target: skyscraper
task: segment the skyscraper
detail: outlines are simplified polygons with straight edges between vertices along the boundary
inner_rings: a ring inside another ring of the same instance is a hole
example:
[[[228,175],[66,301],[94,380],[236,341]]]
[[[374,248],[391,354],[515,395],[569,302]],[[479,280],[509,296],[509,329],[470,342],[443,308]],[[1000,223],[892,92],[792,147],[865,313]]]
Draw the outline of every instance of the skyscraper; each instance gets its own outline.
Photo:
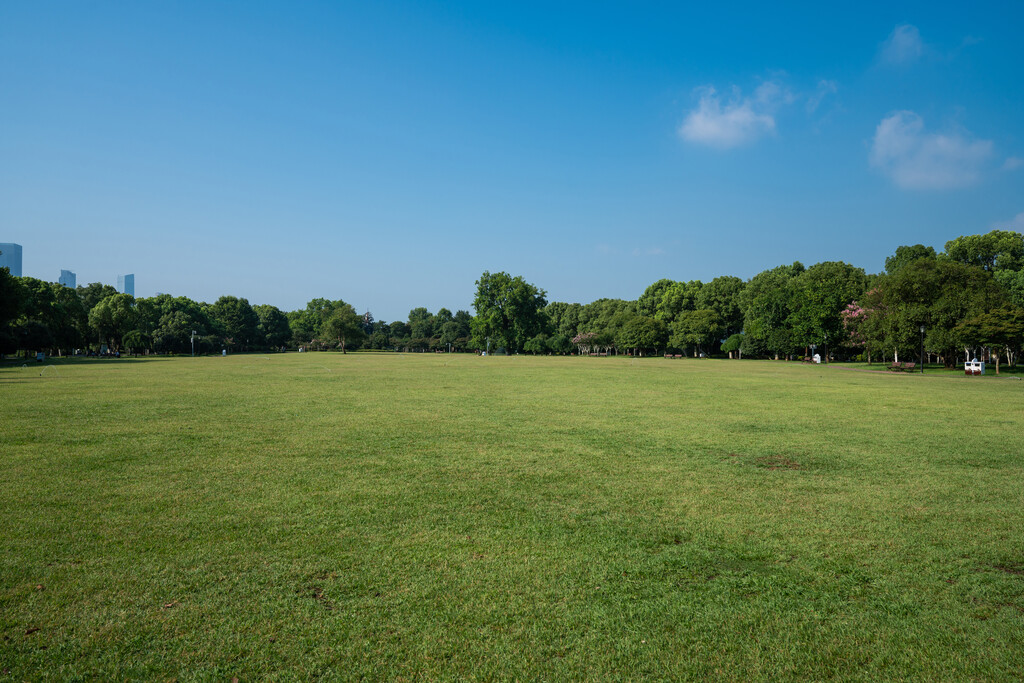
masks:
[[[22,245],[11,243],[0,243],[0,267],[9,267],[10,274],[18,277],[22,277]]]
[[[129,274],[125,275],[118,275],[117,288],[120,292],[129,294],[129,295],[134,296],[135,292],[135,285],[134,274]]]
[[[74,289],[76,288],[76,274],[71,271],[62,269],[60,277],[58,281],[60,285]]]

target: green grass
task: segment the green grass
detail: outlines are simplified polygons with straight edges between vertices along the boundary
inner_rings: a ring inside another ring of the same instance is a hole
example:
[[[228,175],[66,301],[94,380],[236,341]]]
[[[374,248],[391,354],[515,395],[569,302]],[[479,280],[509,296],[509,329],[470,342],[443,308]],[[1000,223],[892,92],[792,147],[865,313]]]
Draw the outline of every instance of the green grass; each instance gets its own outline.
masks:
[[[1020,679],[1024,672],[1024,382],[1013,378],[875,373],[783,362],[348,354],[290,354],[217,358],[59,362],[0,368],[0,680],[45,679],[585,679]]]

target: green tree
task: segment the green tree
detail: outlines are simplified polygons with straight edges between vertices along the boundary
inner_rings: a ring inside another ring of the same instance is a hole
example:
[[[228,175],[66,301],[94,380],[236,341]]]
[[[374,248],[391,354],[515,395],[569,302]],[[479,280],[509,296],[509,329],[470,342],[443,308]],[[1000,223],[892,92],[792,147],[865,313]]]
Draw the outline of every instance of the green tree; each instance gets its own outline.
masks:
[[[247,299],[233,296],[222,296],[213,304],[206,311],[214,330],[222,339],[226,346],[242,350],[246,350],[256,343],[259,337],[258,327],[259,323],[258,317]]]
[[[888,274],[893,274],[901,268],[909,263],[922,258],[935,259],[937,255],[933,247],[920,244],[909,246],[899,246],[893,255],[885,259],[885,269]]]
[[[310,344],[312,340],[316,338],[318,322],[314,318],[307,310],[299,310],[286,313],[291,333],[292,342],[298,346]]]
[[[78,286],[76,292],[81,300],[87,315],[92,310],[94,306],[104,299],[119,292],[112,286],[96,282],[83,286]]]
[[[991,274],[980,267],[942,259],[920,259],[906,265],[893,274],[880,278],[876,286],[865,295],[861,304],[868,313],[861,331],[869,343],[892,352],[895,359],[901,352],[913,356],[920,342],[919,326],[925,326],[925,349],[939,353],[948,367],[953,365],[964,341],[957,328],[963,321],[1008,304],[1007,293],[995,280]]]
[[[805,347],[824,344],[830,349],[845,341],[848,336],[843,324],[842,313],[850,303],[861,297],[867,285],[867,277],[863,270],[842,262],[823,262],[812,266],[795,277],[791,282],[790,314],[789,323],[793,333],[793,341]]]
[[[17,337],[13,328],[13,323],[20,315],[25,299],[25,294],[19,278],[11,275],[8,267],[1,267],[0,272],[0,355],[17,351],[18,347]]]
[[[103,299],[93,307],[88,316],[88,323],[90,328],[97,336],[101,342],[106,343],[113,351],[119,351],[122,345],[124,336],[130,332],[139,328],[139,314],[134,297],[124,293],[117,293]]]
[[[987,271],[1004,270],[1021,270],[1024,266],[1024,235],[1015,231],[993,230],[987,234],[961,236],[947,242],[945,248],[947,257],[956,262],[977,266]]]
[[[560,355],[564,355],[572,351],[573,345],[569,337],[557,332],[548,339],[548,346],[551,351]]]
[[[782,354],[790,354],[796,347],[790,317],[792,310],[793,280],[806,269],[799,261],[790,266],[781,266],[759,273],[748,282],[740,296],[741,306],[744,311],[744,352],[753,355],[773,354],[776,359]]]
[[[549,350],[548,345],[549,336],[542,332],[534,337],[526,341],[523,347],[524,350],[535,355],[545,353]]]
[[[589,333],[593,335],[588,342],[590,346],[608,351],[616,346],[616,340],[622,327],[637,315],[637,302],[618,299],[612,299],[602,298],[583,306],[580,311],[578,327],[581,333]]]
[[[738,358],[742,358],[743,335],[740,333],[730,335],[723,343],[721,349],[724,352],[729,354],[729,359],[733,358],[733,354],[736,353]]]
[[[1009,270],[1001,270],[993,273],[996,280],[1006,291],[1011,301],[1018,307],[1024,307],[1024,270],[1013,271]]]
[[[491,274],[485,271],[477,282],[477,290],[474,302],[476,313],[472,327],[474,342],[481,348],[485,346],[487,337],[497,346],[503,346],[510,352],[515,352],[522,348],[527,340],[546,330],[548,320],[542,310],[547,304],[544,291],[527,282],[520,276],[513,277],[503,272]]]
[[[670,279],[661,279],[648,286],[644,292],[637,300],[637,311],[640,315],[648,317],[658,317],[663,320],[663,316],[659,316],[663,309],[663,300],[668,290],[682,284]]]
[[[554,332],[570,339],[577,334],[580,320],[580,315],[583,307],[577,303],[552,302],[545,307],[545,312],[549,319]]]
[[[410,337],[418,339],[428,339],[434,336],[434,317],[426,307],[418,307],[411,310],[409,314],[408,323],[410,330]]]
[[[265,304],[252,307],[258,318],[257,331],[257,336],[263,346],[274,349],[278,349],[290,340],[292,333],[287,316],[281,310],[274,306]]]
[[[362,318],[351,305],[345,304],[336,308],[324,324],[323,336],[332,340],[336,340],[341,348],[343,353],[347,353],[347,345],[357,345],[366,337],[362,327]]]
[[[209,338],[212,332],[212,326],[202,305],[184,296],[175,297],[165,294],[147,300],[148,305],[155,311],[156,321],[152,327],[151,336],[153,347],[160,352],[190,353],[194,350],[199,352],[212,350],[214,340]]]
[[[721,338],[725,328],[723,319],[714,309],[701,309],[690,311],[683,311],[672,325],[672,334],[669,340],[671,346],[682,349],[693,348],[695,357],[701,352],[710,353],[712,346]]]
[[[1013,307],[1002,307],[967,318],[956,326],[955,332],[966,346],[982,346],[991,348],[995,353],[995,372],[999,375],[999,361],[1000,353],[1009,351],[1008,360],[1012,360],[1012,349],[1019,349],[1024,342],[1024,309]]]
[[[741,332],[743,328],[743,311],[741,305],[741,295],[745,285],[740,278],[732,276],[722,276],[715,278],[701,287],[698,292],[695,303],[695,309],[707,309],[714,310],[720,317],[722,321],[722,335],[727,336]]]
[[[668,344],[668,326],[662,321],[648,316],[636,315],[629,318],[618,330],[616,336],[616,347],[624,349],[632,349],[634,355],[643,355],[652,351],[656,353],[658,349],[663,348]]]

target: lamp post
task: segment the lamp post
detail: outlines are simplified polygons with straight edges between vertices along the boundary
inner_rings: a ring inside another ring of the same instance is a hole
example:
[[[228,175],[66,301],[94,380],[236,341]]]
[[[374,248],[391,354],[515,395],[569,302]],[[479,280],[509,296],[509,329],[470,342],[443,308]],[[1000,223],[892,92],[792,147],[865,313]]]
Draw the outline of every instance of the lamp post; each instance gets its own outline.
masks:
[[[919,329],[920,331],[920,359],[921,373],[924,374],[924,365],[923,346],[923,342],[925,330],[925,326],[922,324]]]
[[[191,354],[193,358],[194,356],[194,339],[196,334],[196,330],[192,330],[191,335],[190,341],[191,345]]]

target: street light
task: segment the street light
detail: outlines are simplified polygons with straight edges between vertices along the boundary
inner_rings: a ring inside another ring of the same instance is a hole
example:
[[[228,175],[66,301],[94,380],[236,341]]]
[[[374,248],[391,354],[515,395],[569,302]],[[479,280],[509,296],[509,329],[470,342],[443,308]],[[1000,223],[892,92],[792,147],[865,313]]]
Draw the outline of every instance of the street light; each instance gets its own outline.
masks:
[[[191,349],[192,357],[194,357],[194,339],[196,334],[196,330],[192,330],[191,335],[190,341],[191,345]]]
[[[920,359],[921,373],[924,374],[923,342],[925,330],[925,326],[922,324],[919,329],[920,329]]]

